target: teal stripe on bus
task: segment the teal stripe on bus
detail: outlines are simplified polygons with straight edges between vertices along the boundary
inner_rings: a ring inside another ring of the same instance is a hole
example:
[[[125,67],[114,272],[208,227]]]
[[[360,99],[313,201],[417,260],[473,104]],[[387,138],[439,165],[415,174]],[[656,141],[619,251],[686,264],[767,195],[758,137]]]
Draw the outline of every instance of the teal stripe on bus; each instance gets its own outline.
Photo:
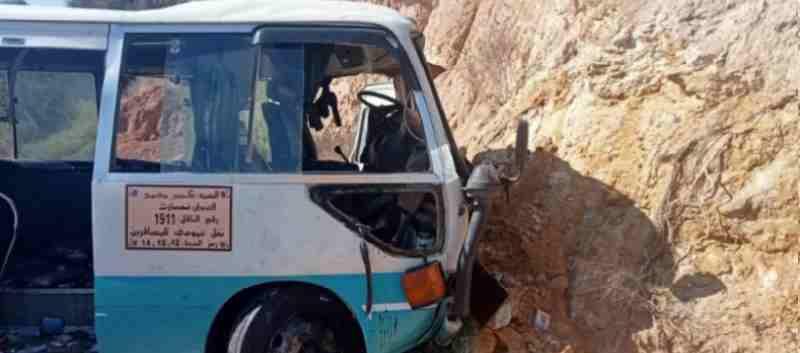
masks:
[[[411,348],[431,329],[434,322],[435,310],[410,310],[375,313],[368,319],[362,308],[366,300],[366,282],[363,274],[341,274],[343,275],[252,277],[205,276],[167,276],[151,277],[98,276],[95,280],[96,327],[100,352],[130,353],[203,353],[207,334],[215,315],[226,301],[238,292],[249,287],[272,282],[297,282],[311,284],[329,289],[343,301],[356,316],[367,338],[368,353],[398,353]],[[374,287],[374,304],[406,303],[401,283],[401,273],[377,273],[373,275]]]

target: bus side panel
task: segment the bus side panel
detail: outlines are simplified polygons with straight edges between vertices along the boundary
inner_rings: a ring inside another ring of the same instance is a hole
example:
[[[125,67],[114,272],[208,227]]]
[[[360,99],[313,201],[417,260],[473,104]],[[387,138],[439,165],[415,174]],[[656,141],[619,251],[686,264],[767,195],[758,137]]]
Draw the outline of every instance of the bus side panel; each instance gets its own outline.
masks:
[[[330,289],[342,299],[356,316],[367,339],[369,352],[401,352],[411,348],[418,340],[399,342],[397,337],[420,338],[430,331],[436,310],[432,307],[414,311],[397,307],[406,300],[399,289],[400,273],[374,274],[376,301],[393,304],[378,304],[371,318],[364,313],[366,283],[363,276],[358,274],[296,277],[169,277],[98,277],[96,281],[96,328],[99,344],[99,351],[125,353],[204,353],[204,343],[212,322],[223,303],[242,289],[269,282],[286,282],[307,283]]]
[[[366,276],[359,248],[363,240],[309,199],[308,188],[302,184],[233,184],[228,176],[163,175],[137,176],[137,181],[101,180],[93,184],[93,222],[96,286],[97,333],[101,351],[118,353],[201,352],[214,317],[225,302],[239,291],[252,286],[275,281],[305,282],[328,288],[341,298],[355,314],[367,338],[368,352],[397,353],[416,344],[435,321],[433,308],[412,311],[408,308],[400,277],[405,271],[418,265],[421,260],[387,255],[374,245],[369,245],[374,284],[374,312],[370,320],[364,312],[366,297]],[[232,187],[232,251],[154,250],[126,250],[126,210],[125,191],[127,185],[179,185],[183,184]]]

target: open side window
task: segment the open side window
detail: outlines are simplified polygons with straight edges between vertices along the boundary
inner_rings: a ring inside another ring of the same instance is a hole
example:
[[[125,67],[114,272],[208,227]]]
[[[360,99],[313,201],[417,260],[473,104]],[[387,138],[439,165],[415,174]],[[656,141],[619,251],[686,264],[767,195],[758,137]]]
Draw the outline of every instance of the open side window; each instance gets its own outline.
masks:
[[[303,173],[372,174],[415,173],[429,173],[431,169],[430,157],[421,114],[415,101],[416,93],[420,88],[406,55],[392,35],[382,30],[362,28],[354,29],[264,28],[256,33],[256,42],[261,45],[260,74],[256,92],[266,92],[267,98],[254,100],[262,103],[262,117],[272,126],[300,126],[303,144],[299,154]],[[426,256],[441,250],[443,243],[443,215],[440,185],[416,184],[409,180],[409,184],[319,185],[311,189],[312,199],[326,211],[360,236],[368,240],[388,253],[405,256]],[[271,140],[279,140],[281,135],[276,133]],[[281,132],[295,130],[277,129]]]
[[[257,31],[255,41],[260,45],[259,76],[256,81],[254,119],[267,121],[269,133],[271,141],[302,141],[298,152],[292,147],[285,156],[272,156],[282,160],[300,160],[303,173],[371,174],[431,172],[430,158],[421,114],[414,100],[414,93],[420,90],[406,55],[392,36],[382,30],[362,28],[354,29],[289,28],[269,27]],[[373,90],[373,82],[386,82],[391,92]],[[361,105],[369,106],[368,112],[358,111]]]
[[[374,243],[388,253],[410,256],[424,256],[432,254],[441,249],[443,240],[442,236],[443,226],[441,195],[435,185],[401,185],[396,184],[375,186],[353,185],[320,186],[311,189],[312,199],[353,231]]]

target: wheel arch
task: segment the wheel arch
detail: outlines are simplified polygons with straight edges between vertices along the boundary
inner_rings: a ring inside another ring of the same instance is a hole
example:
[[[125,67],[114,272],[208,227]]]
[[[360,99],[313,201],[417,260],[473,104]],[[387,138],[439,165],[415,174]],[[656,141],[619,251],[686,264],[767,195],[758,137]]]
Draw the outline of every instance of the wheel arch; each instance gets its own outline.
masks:
[[[334,301],[336,310],[340,312],[344,319],[350,321],[358,332],[360,339],[361,353],[367,352],[367,343],[364,330],[360,324],[354,311],[344,300],[331,289],[317,284],[294,281],[278,281],[258,284],[240,290],[228,299],[216,313],[207,335],[205,347],[205,353],[227,353],[227,345],[231,330],[236,323],[239,315],[252,302],[267,291],[294,288],[301,288],[314,291]]]

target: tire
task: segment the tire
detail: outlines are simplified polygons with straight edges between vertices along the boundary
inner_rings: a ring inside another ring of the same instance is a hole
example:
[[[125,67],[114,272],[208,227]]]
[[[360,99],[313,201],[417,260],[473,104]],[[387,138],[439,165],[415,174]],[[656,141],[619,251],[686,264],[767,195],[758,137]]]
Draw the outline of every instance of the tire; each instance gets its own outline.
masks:
[[[359,328],[349,311],[340,307],[337,302],[316,291],[305,288],[292,288],[271,291],[261,298],[252,302],[240,315],[231,332],[227,350],[228,353],[363,353]]]

